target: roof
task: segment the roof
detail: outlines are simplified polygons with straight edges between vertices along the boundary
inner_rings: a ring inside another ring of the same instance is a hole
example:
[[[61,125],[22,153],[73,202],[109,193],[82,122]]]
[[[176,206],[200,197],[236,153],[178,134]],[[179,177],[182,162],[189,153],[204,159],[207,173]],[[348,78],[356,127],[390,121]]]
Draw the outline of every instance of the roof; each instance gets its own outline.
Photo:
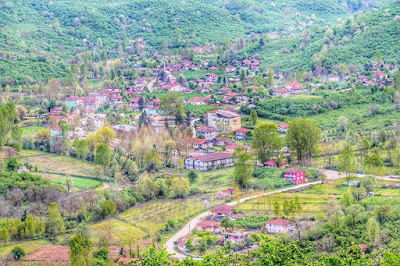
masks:
[[[178,243],[179,248],[180,247],[184,247],[186,244],[186,243],[182,241]]]
[[[263,164],[270,165],[277,165],[277,163],[276,159],[273,159],[269,160]]]
[[[214,128],[206,126],[201,126],[203,127],[199,127],[197,131],[199,133],[215,132],[217,131],[214,129]]]
[[[287,173],[301,173],[306,171],[303,170],[298,168],[294,168],[294,167],[289,169],[283,172]]]
[[[278,124],[278,127],[281,128],[287,128],[288,126],[288,124],[286,123],[282,123]]]
[[[223,116],[227,118],[231,118],[240,117],[240,115],[234,112],[223,110],[217,110],[216,113],[221,116]]]
[[[194,97],[194,98],[188,100],[188,102],[203,102],[206,101],[202,98],[198,97]]]
[[[241,128],[237,130],[235,130],[235,132],[244,133],[248,132],[250,130],[246,128],[241,127],[243,128]]]
[[[194,156],[189,157],[189,159],[202,161],[205,162],[210,162],[218,160],[226,159],[230,159],[232,156],[232,154],[226,153],[214,153],[210,154]]]
[[[274,92],[277,93],[289,93],[287,90],[283,89],[274,89]]]
[[[53,130],[60,131],[61,129],[58,125],[56,125],[50,128]]]
[[[192,138],[192,143],[198,145],[199,145],[207,143],[207,140],[205,139],[196,138]]]
[[[240,213],[236,213],[238,214],[232,214],[228,216],[232,218],[234,219],[238,219],[245,218],[245,215]]]
[[[267,224],[277,225],[282,226],[286,226],[291,224],[295,224],[293,223],[295,222],[284,219],[281,219],[279,218],[280,219],[275,219],[267,222]]]
[[[198,223],[197,222],[196,226],[205,227],[218,227],[220,226],[220,222],[204,221],[202,221]]]
[[[368,79],[368,76],[364,75],[360,75],[362,76],[358,76],[357,79]]]
[[[250,146],[248,145],[240,145],[236,143],[232,143],[232,144],[225,146],[225,149],[233,149],[233,150],[240,147],[242,148],[246,148],[244,149],[248,150],[250,149]]]
[[[218,213],[230,213],[234,208],[234,207],[227,205],[221,204],[223,205],[219,205],[213,208],[212,210]]]
[[[218,77],[218,75],[214,73],[208,73],[204,75],[207,76],[213,76]]]

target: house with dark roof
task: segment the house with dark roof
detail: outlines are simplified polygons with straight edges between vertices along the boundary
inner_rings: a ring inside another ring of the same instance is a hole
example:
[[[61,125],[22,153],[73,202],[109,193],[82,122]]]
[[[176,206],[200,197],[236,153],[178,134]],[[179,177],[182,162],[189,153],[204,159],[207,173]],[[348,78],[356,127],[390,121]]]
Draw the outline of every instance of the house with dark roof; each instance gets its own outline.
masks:
[[[196,138],[192,138],[192,140],[193,148],[198,151],[201,150],[205,150],[213,146],[211,141],[209,144],[207,139]]]
[[[293,233],[295,230],[295,226],[296,226],[295,222],[283,219],[273,219],[275,220],[268,221],[266,224],[266,228],[268,233],[272,234],[276,234],[280,233],[289,234]]]
[[[224,168],[233,166],[232,154],[226,153],[211,153],[213,154],[200,155],[192,156],[185,159],[185,168],[188,169],[194,169],[199,171],[203,171],[220,168]]]

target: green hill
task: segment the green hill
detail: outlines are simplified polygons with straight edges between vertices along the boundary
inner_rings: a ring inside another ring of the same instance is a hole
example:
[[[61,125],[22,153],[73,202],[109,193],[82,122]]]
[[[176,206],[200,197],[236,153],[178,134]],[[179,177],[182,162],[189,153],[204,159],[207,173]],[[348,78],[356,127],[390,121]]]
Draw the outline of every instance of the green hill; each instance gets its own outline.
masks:
[[[330,25],[351,16],[352,12],[383,6],[391,0],[372,0],[368,1],[352,0],[289,0],[285,1],[239,0],[187,0],[183,1],[171,0],[91,0],[81,1],[59,0],[16,0],[12,1],[0,0],[0,53],[6,54],[5,58],[0,59],[0,75],[7,84],[20,84],[34,80],[65,76],[68,66],[65,61],[81,51],[97,49],[99,45],[104,50],[128,44],[137,37],[142,36],[148,45],[157,48],[166,40],[174,47],[183,46],[189,41],[189,45],[203,44],[207,41],[220,42],[227,38],[236,38],[254,33],[264,33],[279,32],[284,35],[292,32],[296,33],[314,25]]]
[[[264,67],[274,67],[282,71],[293,71],[301,67],[309,70],[319,66],[330,68],[335,65],[342,63],[359,66],[369,63],[375,56],[377,52],[381,53],[384,60],[389,61],[398,60],[398,52],[400,48],[399,36],[400,32],[400,21],[398,18],[400,14],[400,3],[395,3],[384,9],[357,16],[354,20],[347,20],[342,23],[330,28],[325,28],[315,27],[302,33],[283,38],[272,39],[266,42],[264,47],[259,47],[257,44],[247,48],[244,52],[248,54],[260,54]]]

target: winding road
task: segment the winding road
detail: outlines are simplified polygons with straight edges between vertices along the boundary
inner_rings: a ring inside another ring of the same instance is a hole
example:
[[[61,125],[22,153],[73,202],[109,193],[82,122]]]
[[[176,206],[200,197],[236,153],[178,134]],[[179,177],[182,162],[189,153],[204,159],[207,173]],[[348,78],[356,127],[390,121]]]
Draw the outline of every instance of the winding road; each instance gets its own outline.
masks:
[[[190,234],[192,229],[195,228],[196,224],[204,219],[212,213],[208,211],[197,216],[188,222],[183,228],[170,238],[166,241],[165,246],[167,252],[172,255],[172,257],[177,259],[182,260],[188,256],[176,251],[174,243],[180,239]],[[265,196],[272,195],[277,193],[281,193],[321,183],[321,181],[312,182],[298,185],[289,188],[281,189],[246,197],[228,203],[226,204],[230,206],[234,206],[245,201]],[[343,178],[345,177],[345,174],[337,171],[331,170],[319,170],[326,175],[328,180],[333,180]],[[378,179],[383,180],[397,180],[389,177],[378,177]],[[352,177],[363,177],[366,175],[360,174],[351,174]]]

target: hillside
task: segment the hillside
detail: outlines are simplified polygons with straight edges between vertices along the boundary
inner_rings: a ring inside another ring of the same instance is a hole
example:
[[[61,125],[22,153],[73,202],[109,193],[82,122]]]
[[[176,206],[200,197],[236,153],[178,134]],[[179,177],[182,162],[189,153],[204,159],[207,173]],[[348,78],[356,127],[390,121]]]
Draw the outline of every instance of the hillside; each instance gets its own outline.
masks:
[[[382,10],[371,12],[357,17],[353,20],[348,20],[333,27],[324,29],[317,27],[294,36],[269,40],[263,48],[256,45],[247,48],[246,53],[251,54],[257,53],[262,57],[264,66],[277,68],[281,71],[294,71],[300,67],[310,70],[316,67],[321,67],[330,68],[335,65],[342,63],[350,65],[362,66],[374,59],[376,53],[381,52],[383,60],[387,61],[396,60],[400,46],[398,39],[400,31],[400,20],[397,18],[400,13],[400,3],[395,3],[390,6]]]

